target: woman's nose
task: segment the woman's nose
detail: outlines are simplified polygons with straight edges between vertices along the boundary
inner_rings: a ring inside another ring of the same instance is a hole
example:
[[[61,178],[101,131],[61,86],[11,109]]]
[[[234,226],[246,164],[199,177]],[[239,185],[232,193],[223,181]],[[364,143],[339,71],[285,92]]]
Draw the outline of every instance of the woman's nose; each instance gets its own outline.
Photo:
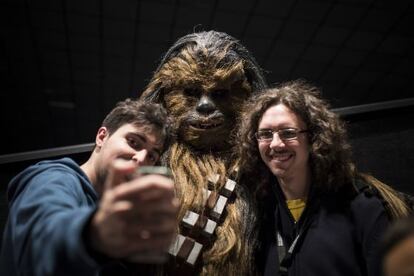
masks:
[[[269,146],[270,146],[270,148],[276,147],[282,145],[284,145],[284,143],[282,139],[281,140],[277,132],[274,132],[273,135],[273,137],[271,142]]]

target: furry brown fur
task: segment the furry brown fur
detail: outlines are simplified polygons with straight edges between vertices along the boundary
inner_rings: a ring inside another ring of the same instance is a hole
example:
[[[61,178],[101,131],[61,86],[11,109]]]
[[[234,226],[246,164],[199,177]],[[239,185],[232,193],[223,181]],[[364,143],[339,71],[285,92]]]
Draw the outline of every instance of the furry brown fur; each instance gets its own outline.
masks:
[[[221,188],[225,180],[232,173],[237,160],[232,157],[233,139],[233,131],[243,103],[251,94],[265,87],[265,82],[260,69],[251,55],[237,40],[226,34],[212,31],[191,34],[180,38],[167,52],[142,96],[147,100],[163,103],[174,120],[174,125],[177,132],[177,141],[172,145],[165,158],[165,163],[169,165],[173,172],[178,196],[181,202],[180,220],[187,209],[203,213],[203,188],[207,189],[208,177],[214,174],[220,174],[220,180],[214,190]],[[254,270],[252,251],[254,247],[254,209],[247,194],[240,185],[236,191],[237,196],[235,201],[227,205],[227,213],[224,220],[216,230],[216,239],[203,253],[200,273],[204,275],[250,275]]]

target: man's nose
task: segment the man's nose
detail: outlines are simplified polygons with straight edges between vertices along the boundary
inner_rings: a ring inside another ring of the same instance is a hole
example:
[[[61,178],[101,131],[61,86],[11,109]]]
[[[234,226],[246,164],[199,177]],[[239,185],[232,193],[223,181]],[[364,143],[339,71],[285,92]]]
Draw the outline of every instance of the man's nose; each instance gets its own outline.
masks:
[[[133,157],[131,158],[139,165],[143,165],[147,164],[148,150],[144,149],[140,149],[142,150],[137,151]]]

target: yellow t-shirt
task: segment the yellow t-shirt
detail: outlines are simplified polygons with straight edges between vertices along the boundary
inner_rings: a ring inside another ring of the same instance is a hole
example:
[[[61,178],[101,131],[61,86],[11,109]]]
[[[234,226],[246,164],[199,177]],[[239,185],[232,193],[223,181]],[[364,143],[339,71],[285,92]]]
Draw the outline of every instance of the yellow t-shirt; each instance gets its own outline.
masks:
[[[306,204],[306,199],[296,199],[292,200],[286,200],[287,206],[296,222],[298,221],[305,208]]]

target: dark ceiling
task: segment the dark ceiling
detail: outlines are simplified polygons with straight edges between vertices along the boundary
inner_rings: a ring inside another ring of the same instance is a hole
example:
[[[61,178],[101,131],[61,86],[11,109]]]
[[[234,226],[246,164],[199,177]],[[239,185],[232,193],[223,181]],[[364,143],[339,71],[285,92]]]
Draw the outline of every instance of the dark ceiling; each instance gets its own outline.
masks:
[[[2,18],[0,47],[1,92],[1,122],[3,141],[0,150],[2,154],[73,145],[92,142],[97,128],[104,116],[118,100],[139,95],[145,86],[162,55],[177,38],[191,32],[211,29],[226,32],[239,39],[249,49],[266,72],[268,83],[274,83],[299,78],[304,78],[323,88],[323,95],[330,100],[334,107],[345,107],[412,97],[414,73],[411,67],[414,62],[413,48],[414,36],[414,9],[411,1],[348,0],[344,1],[318,0],[279,1],[271,0],[256,1],[224,0],[220,1],[194,0],[169,1],[165,0],[124,0],[120,1],[100,0],[87,1],[73,0],[3,0],[0,4],[0,14]]]

